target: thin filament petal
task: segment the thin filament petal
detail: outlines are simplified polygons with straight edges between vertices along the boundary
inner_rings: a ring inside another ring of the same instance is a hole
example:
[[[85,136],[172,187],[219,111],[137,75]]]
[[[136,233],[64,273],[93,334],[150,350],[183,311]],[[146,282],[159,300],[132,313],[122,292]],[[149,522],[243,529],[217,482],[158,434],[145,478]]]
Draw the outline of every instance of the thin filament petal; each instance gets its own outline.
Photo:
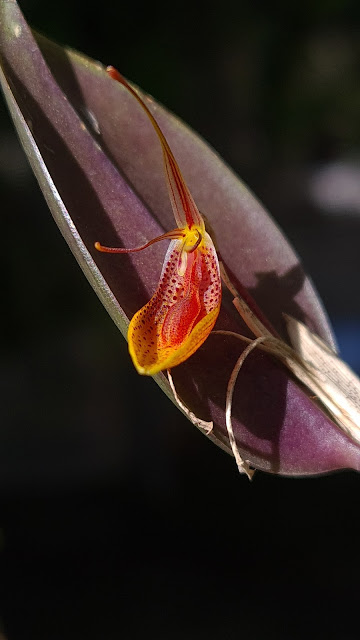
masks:
[[[107,69],[108,74],[124,86],[134,96],[146,113],[150,120],[157,134],[162,147],[169,194],[175,219],[178,226],[181,227],[186,225],[190,228],[195,225],[204,227],[204,223],[201,215],[194,201],[182,175],[178,165],[166,139],[161,130],[154,117],[144,102],[137,93],[114,67],[110,66]]]

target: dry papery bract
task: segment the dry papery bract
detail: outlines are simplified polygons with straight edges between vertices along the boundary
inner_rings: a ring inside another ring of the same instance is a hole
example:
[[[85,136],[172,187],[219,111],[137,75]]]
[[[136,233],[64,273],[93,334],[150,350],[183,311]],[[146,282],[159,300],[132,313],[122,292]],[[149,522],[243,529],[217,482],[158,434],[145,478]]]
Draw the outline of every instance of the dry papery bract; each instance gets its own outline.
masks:
[[[274,336],[255,314],[238,292],[231,281],[222,262],[220,263],[221,276],[224,284],[233,296],[233,304],[244,321],[256,338],[252,339],[235,332],[223,330],[214,330],[212,334],[232,336],[248,344],[237,360],[228,381],[225,403],[225,412],[226,424],[230,445],[240,473],[246,474],[250,480],[256,471],[250,468],[249,461],[243,459],[236,442],[233,430],[231,413],[233,395],[237,378],[245,360],[254,349],[258,348],[276,358],[289,369],[296,379],[310,391],[323,409],[331,415],[333,422],[353,440],[360,445],[360,380],[356,375],[337,355],[331,348],[301,322],[288,315],[284,314],[289,336],[292,346],[290,346],[282,339]],[[168,378],[176,402],[189,419],[207,434],[211,432],[213,423],[203,421],[187,408],[177,394],[170,371],[168,371]]]

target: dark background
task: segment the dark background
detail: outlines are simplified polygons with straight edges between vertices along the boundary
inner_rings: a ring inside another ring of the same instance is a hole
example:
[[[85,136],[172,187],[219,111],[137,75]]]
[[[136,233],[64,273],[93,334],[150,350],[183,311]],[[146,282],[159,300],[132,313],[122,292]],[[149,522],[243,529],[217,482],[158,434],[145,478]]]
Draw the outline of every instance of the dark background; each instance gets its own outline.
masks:
[[[2,334],[0,464],[0,562],[1,620],[8,640],[136,639],[146,637],[186,640],[252,638],[325,638],[358,639],[359,563],[359,476],[352,472],[299,480],[258,474],[252,483],[238,476],[234,461],[204,438],[169,402],[152,380],[140,378],[132,368],[125,343],[88,285],[54,224],[14,134],[3,101],[0,105],[0,181],[2,208]],[[251,187],[284,229],[313,278],[330,315],[344,357],[360,372],[359,238],[360,234],[360,4],[344,0],[267,4],[251,2],[129,4],[105,0],[97,6],[81,1],[24,0],[20,3],[29,23],[48,36],[116,67],[199,131]]]

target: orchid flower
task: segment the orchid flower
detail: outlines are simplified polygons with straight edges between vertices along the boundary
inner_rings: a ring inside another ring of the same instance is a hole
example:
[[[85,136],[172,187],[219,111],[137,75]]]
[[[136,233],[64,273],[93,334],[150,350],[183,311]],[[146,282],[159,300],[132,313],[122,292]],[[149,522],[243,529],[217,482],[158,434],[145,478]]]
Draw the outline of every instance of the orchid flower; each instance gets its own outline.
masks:
[[[206,231],[204,221],[193,199],[171,150],[158,124],[146,105],[137,93],[113,66],[107,68],[109,75],[126,87],[137,100],[148,116],[157,134],[162,146],[168,190],[177,228],[152,239],[143,246],[130,249],[105,247],[96,241],[95,246],[100,251],[112,253],[130,253],[144,250],[154,243],[163,240],[171,240],[164,262],[158,287],[150,301],[133,316],[128,329],[129,352],[139,374],[152,375],[180,364],[192,355],[204,342],[213,328],[220,310],[221,300],[221,283],[218,259],[212,239]]]
[[[342,468],[360,469],[360,381],[336,355],[331,331],[318,298],[290,246],[261,205],[216,154],[166,110],[156,104],[156,123],[139,97],[115,71],[109,72],[127,88],[120,92],[99,63],[32,33],[15,0],[0,1],[0,82],[21,141],[56,222],[93,287],[122,333],[128,330],[129,318],[144,302],[144,291],[157,291],[130,323],[130,349],[139,372],[152,374],[185,361],[212,332],[203,349],[175,371],[175,381],[158,373],[154,379],[191,421],[222,448],[234,455],[240,471],[252,475],[252,468],[292,476],[316,474]],[[141,254],[142,260],[124,266],[122,279],[116,260],[106,259],[92,247],[100,233],[117,233],[124,248],[112,251],[128,254],[128,247],[136,247],[140,227],[150,240],[135,252],[165,238],[171,242],[158,287],[159,263],[150,250]],[[242,335],[244,324],[231,308],[229,294],[222,308],[215,332],[211,330],[219,311],[221,293],[217,256],[204,224],[157,122],[176,144],[182,168],[196,190],[196,198],[216,229],[227,269],[218,253],[222,282],[232,296],[233,305],[247,326],[246,336]],[[167,179],[177,227],[166,233],[158,228],[173,229],[168,219],[167,197],[150,129],[139,126],[142,116],[133,97],[142,105],[156,130],[163,149]],[[262,287],[253,288],[263,275],[264,284],[275,281],[274,291],[264,297]],[[300,289],[288,288],[288,273],[301,275]],[[261,313],[249,296],[249,288],[262,309]],[[141,153],[142,163],[132,162]]]

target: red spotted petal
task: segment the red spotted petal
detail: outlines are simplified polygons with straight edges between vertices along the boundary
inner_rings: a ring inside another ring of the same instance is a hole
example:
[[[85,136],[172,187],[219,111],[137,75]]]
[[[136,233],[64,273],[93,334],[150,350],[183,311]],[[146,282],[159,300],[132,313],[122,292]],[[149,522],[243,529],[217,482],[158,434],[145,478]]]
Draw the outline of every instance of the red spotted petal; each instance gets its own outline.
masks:
[[[151,300],[135,314],[131,321],[128,332],[129,350],[135,366],[140,374],[153,375],[158,372],[178,365],[195,352],[207,338],[215,323],[220,309],[221,299],[221,285],[218,261],[213,242],[205,231],[201,243],[194,252],[185,252],[183,239],[171,241],[164,263],[159,285]]]

